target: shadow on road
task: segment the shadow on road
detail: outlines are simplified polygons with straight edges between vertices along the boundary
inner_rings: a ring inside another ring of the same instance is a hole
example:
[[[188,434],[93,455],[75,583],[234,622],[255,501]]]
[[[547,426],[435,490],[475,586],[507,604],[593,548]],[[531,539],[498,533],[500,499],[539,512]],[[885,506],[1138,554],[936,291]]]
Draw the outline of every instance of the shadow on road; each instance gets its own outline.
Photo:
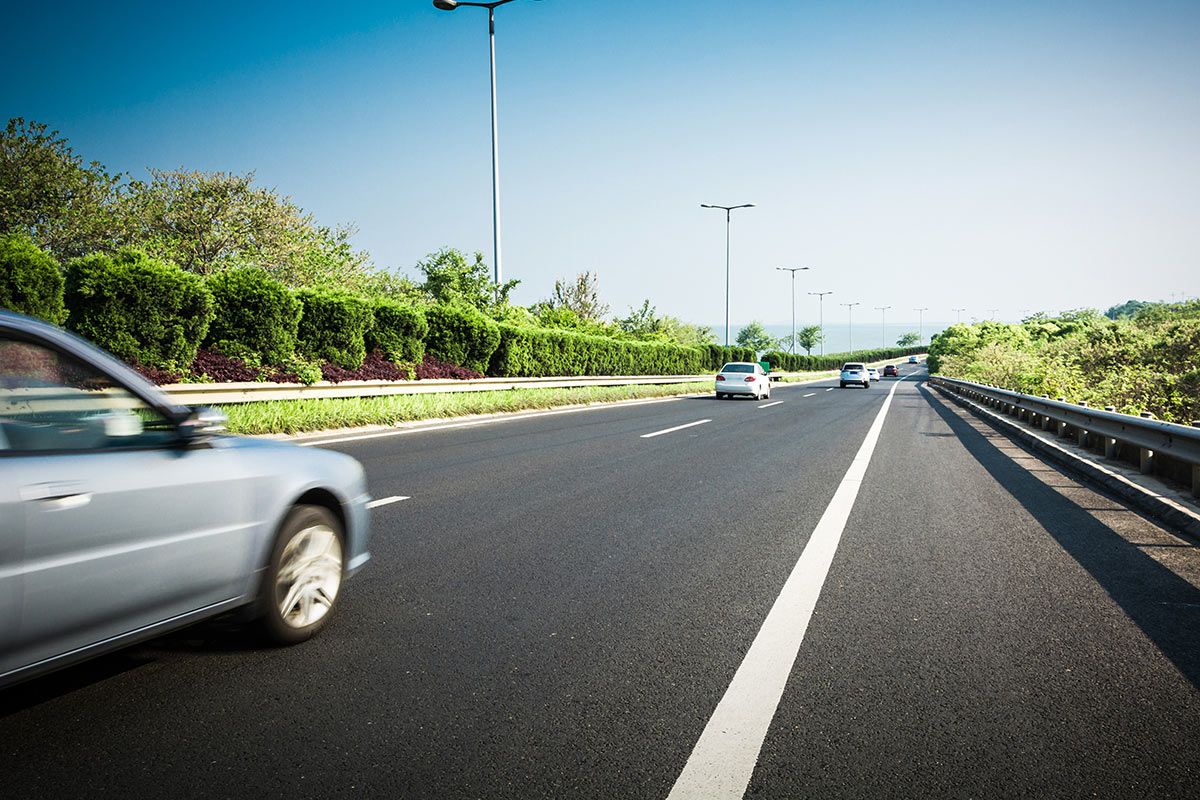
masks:
[[[41,704],[165,660],[172,660],[177,653],[181,656],[250,651],[267,648],[248,626],[225,618],[215,618],[80,663],[22,683],[0,690],[0,719]]]
[[[1089,511],[1055,491],[1014,461],[966,422],[933,397],[923,381],[917,386],[928,403],[958,437],[968,451],[1050,534],[1101,586],[1127,615],[1196,688],[1200,688],[1200,626],[1183,624],[1182,619],[1198,619],[1193,611],[1183,618],[1181,608],[1200,605],[1200,590],[1158,562],[1093,516]]]

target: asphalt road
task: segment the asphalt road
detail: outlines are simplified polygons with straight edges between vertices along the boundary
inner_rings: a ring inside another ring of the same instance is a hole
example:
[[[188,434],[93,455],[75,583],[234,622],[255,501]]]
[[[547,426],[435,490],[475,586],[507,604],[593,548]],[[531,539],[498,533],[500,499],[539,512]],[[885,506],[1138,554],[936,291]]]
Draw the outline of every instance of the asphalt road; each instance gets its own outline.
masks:
[[[776,387],[774,404],[696,398],[620,406],[336,443],[365,463],[374,497],[409,496],[374,511],[373,562],[346,587],[338,617],[317,640],[286,650],[261,649],[221,622],[202,625],[0,693],[0,795],[7,797],[159,797],[663,798],[671,792],[798,560],[840,488],[894,380],[861,390],[818,385]],[[785,619],[784,629],[806,630],[780,696],[761,698],[769,725],[747,777],[747,797],[1200,797],[1200,558],[1195,547],[1037,460],[938,398],[916,379],[898,385],[810,620]]]

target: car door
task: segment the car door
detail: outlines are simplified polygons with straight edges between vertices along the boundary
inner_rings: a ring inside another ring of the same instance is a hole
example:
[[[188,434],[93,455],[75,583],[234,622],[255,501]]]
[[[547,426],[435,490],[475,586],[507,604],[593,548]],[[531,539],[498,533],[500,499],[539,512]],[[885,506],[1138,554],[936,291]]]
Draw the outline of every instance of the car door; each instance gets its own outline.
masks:
[[[250,498],[254,480],[241,472],[232,452],[215,446],[184,447],[172,422],[114,381],[77,358],[36,341],[0,338],[0,425],[6,447],[0,453],[0,484],[23,527],[20,549],[8,555],[0,592],[16,596],[17,616],[0,639],[0,674],[65,654],[220,603],[237,594],[249,569],[252,532]]]

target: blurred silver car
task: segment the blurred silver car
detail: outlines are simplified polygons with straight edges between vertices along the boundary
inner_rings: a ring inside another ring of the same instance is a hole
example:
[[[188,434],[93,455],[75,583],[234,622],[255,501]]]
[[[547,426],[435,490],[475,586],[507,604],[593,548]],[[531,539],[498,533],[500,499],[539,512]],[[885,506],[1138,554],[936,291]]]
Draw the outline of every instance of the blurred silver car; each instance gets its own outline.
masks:
[[[72,334],[30,318],[0,310],[0,685],[6,685],[211,616],[239,608],[274,643],[305,641],[327,622],[339,599],[342,582],[368,561],[369,501],[362,465],[344,454],[219,434],[223,417],[213,411],[179,406],[118,360]]]

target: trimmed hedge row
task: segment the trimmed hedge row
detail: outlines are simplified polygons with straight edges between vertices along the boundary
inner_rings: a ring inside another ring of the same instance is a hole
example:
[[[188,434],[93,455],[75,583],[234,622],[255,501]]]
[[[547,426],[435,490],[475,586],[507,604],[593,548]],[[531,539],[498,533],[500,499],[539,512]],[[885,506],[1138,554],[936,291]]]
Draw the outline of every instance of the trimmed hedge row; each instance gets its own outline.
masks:
[[[772,370],[793,371],[820,371],[840,368],[846,361],[857,361],[866,362],[883,360],[921,353],[927,349],[926,344],[917,346],[885,348],[855,351],[850,353],[838,353],[822,356],[796,355],[775,351],[765,353],[762,360],[769,362]]]
[[[73,260],[67,265],[64,296],[69,313],[67,324],[70,329],[126,361],[135,361],[147,367],[170,369],[185,369],[190,366],[213,318],[213,300],[200,277],[182,270],[172,263],[153,258],[137,250],[125,249],[114,255],[94,254]]]
[[[500,342],[490,361],[488,374],[499,377],[536,377],[566,375],[630,375],[697,374],[709,371],[709,354],[704,349],[663,342],[628,341],[580,334],[565,330],[531,328],[500,324]]]
[[[9,234],[0,237],[0,307],[47,320],[55,324],[61,324],[67,317],[63,296],[63,278],[58,263],[49,255],[38,248],[30,238],[23,234]]]
[[[152,369],[186,371],[195,360],[199,348],[256,364],[297,366],[296,355],[325,362],[343,371],[359,370],[368,351],[380,350],[388,359],[419,365],[428,358],[501,377],[596,375],[695,374],[717,371],[725,362],[756,360],[752,348],[712,346],[691,347],[665,342],[621,340],[561,330],[501,325],[469,305],[441,304],[421,309],[387,298],[366,298],[334,289],[304,289],[293,293],[263,270],[252,267],[232,268],[204,279],[138,251],[126,250],[112,256],[97,253],[67,264],[65,286],[59,266],[31,242],[9,236],[0,240],[0,305],[61,323],[124,359]]]

